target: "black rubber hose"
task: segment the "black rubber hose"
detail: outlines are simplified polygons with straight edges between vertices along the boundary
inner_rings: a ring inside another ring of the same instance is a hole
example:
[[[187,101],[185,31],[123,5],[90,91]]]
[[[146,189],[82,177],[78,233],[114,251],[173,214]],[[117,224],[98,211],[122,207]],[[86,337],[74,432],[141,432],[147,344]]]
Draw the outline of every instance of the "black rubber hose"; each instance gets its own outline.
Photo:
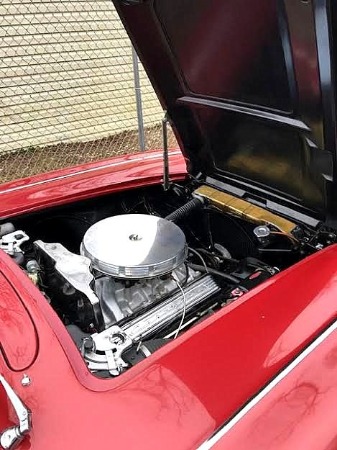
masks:
[[[221,277],[227,281],[228,281],[235,284],[240,284],[241,280],[240,280],[234,276],[225,273],[208,267],[207,266],[199,265],[187,262],[188,266],[192,269],[198,271],[215,275]]]
[[[194,198],[189,201],[167,216],[166,215],[166,220],[168,220],[174,222],[178,222],[182,219],[189,215],[192,212],[202,207],[204,201],[200,198]]]

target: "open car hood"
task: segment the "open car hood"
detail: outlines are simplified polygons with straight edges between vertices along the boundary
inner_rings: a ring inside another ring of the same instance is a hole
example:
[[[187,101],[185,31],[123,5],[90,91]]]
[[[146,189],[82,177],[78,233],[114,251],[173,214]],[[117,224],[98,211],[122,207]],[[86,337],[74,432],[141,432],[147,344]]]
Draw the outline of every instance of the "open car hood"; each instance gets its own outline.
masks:
[[[195,175],[200,173],[235,189],[237,194],[249,196],[259,202],[267,199],[327,221],[334,221],[337,216],[335,203],[336,177],[335,171],[336,143],[336,129],[332,49],[334,37],[331,25],[336,16],[334,2],[325,1],[259,0],[114,0],[115,5],[175,130],[180,145],[190,164],[190,172]]]

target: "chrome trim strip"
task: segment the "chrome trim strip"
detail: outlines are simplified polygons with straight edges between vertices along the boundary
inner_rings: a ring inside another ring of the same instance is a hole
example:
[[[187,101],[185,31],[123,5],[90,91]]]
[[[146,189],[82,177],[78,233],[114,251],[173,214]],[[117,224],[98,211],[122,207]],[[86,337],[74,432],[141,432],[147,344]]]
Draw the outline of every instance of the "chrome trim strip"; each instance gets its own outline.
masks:
[[[132,162],[137,162],[145,160],[157,159],[162,158],[162,152],[157,155],[143,156],[139,158],[135,158],[130,160],[113,163],[108,164],[97,167],[76,172],[65,175],[43,180],[33,183],[26,184],[12,188],[7,189],[0,191],[0,194],[2,194],[20,190],[25,189],[30,187],[42,185],[51,182],[58,181],[63,179],[70,178],[80,175],[97,171],[111,167],[119,166],[131,163]],[[169,153],[169,156],[179,155],[180,151],[174,151]]]
[[[308,356],[325,340],[335,331],[337,330],[337,321],[336,321],[331,325],[318,337],[281,372],[266,386],[253,398],[234,416],[226,423],[222,426],[206,441],[197,448],[197,450],[209,450],[217,443],[243,418],[265,397],[287,376]]]

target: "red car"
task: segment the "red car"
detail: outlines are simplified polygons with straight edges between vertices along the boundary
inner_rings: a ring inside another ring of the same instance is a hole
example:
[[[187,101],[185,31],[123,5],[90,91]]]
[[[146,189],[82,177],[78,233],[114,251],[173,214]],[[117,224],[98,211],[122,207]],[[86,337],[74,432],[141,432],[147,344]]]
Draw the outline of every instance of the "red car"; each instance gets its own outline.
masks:
[[[167,113],[163,123],[163,151],[135,155],[66,170],[2,185],[0,192],[0,447],[38,450],[107,449],[167,450],[172,449],[314,449],[337,449],[337,421],[334,410],[337,402],[337,304],[336,57],[337,2],[326,0],[113,0]],[[184,157],[177,151],[167,151],[166,126],[171,122]]]

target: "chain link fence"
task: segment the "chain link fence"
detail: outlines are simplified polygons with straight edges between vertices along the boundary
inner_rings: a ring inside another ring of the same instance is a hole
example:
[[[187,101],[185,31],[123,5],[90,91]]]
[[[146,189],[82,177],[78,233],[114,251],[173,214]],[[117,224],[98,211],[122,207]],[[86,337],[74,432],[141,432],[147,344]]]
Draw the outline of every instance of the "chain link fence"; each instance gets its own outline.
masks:
[[[162,109],[143,68],[134,52],[129,39],[110,0],[1,0],[0,7],[0,177],[1,182],[123,154],[162,147],[161,130]],[[169,137],[170,148],[177,145],[171,131]]]

